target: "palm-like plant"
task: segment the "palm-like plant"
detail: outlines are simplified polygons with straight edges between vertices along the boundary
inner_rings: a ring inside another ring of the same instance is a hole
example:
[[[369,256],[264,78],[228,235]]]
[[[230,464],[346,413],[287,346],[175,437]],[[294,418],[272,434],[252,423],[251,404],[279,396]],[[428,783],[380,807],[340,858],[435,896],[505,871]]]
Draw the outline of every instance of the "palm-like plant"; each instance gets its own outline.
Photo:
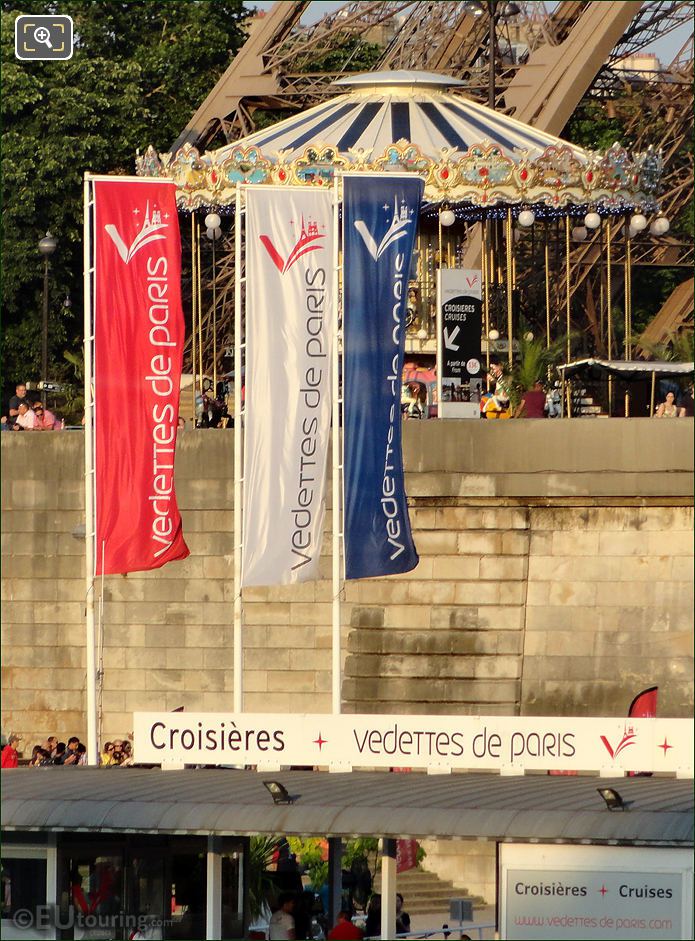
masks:
[[[521,400],[523,393],[532,390],[537,382],[545,383],[549,377],[549,371],[559,362],[566,345],[566,338],[561,336],[548,346],[543,337],[537,339],[522,329],[519,345],[519,356],[511,370],[510,377],[510,397],[513,410]]]
[[[649,352],[654,360],[666,362],[693,362],[695,358],[695,332],[691,329],[685,329],[676,333],[669,333],[666,340],[660,343],[652,343],[641,337],[639,343],[641,347]]]
[[[248,874],[248,903],[250,920],[253,921],[261,917],[268,904],[267,900],[273,884],[269,872],[269,868],[273,861],[274,854],[279,845],[279,839],[271,836],[253,836],[250,840]]]

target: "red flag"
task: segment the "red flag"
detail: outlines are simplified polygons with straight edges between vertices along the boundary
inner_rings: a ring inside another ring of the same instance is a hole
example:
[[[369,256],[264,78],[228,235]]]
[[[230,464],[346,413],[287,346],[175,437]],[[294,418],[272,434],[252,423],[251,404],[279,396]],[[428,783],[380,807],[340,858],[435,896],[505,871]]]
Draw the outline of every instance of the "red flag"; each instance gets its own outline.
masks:
[[[180,294],[181,252],[174,184],[169,181],[117,178],[94,181],[95,295],[94,299],[95,373],[96,572],[104,575],[151,569],[188,556],[174,490],[174,455],[176,442],[184,328]]]
[[[417,867],[417,857],[418,841],[410,839],[399,839],[397,842],[396,872],[400,873]]]
[[[658,686],[653,686],[642,691],[634,698],[628,710],[628,717],[643,718],[655,718],[657,711]],[[651,772],[639,772],[629,771],[626,776],[651,776]]]
[[[643,718],[652,718],[656,717],[657,709],[658,685],[646,689],[639,693],[633,700],[628,711],[628,717]]]

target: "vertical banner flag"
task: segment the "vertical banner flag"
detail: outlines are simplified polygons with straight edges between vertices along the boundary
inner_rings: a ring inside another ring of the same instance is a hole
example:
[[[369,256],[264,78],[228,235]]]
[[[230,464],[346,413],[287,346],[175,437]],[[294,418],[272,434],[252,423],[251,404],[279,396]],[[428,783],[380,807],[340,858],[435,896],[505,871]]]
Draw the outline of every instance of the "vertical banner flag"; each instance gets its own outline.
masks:
[[[325,507],[325,483],[331,419],[331,374],[334,246],[332,192],[299,189],[247,189],[246,248],[246,399],[242,563],[242,586],[296,583],[317,578]]]
[[[403,365],[408,279],[424,183],[419,178],[386,175],[381,177],[351,176],[344,177],[343,226],[344,262],[344,414],[345,566],[347,579],[396,574],[412,570],[419,562],[411,534],[404,485],[401,439],[401,380]]]
[[[96,574],[113,574],[152,569],[188,556],[174,490],[174,460],[177,432],[184,329],[180,292],[181,251],[174,182],[153,180],[144,181],[116,177],[94,181],[94,235],[95,243],[94,334]]]
[[[437,271],[438,321],[437,369],[441,384],[441,393],[439,397],[439,417],[480,418],[480,401],[484,376],[481,357],[482,304],[481,281],[481,271],[468,269],[441,269]]]

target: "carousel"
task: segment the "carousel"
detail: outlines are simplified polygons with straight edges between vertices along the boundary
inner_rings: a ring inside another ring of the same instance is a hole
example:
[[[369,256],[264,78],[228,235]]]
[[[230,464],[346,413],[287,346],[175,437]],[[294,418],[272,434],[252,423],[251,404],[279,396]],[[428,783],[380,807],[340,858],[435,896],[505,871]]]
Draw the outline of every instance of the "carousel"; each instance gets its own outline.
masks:
[[[658,195],[662,166],[662,155],[654,149],[632,155],[617,143],[604,152],[587,151],[465,98],[465,82],[441,74],[398,70],[353,76],[336,81],[340,94],[330,100],[203,155],[187,143],[175,154],[158,154],[151,148],[136,160],[138,175],[171,178],[176,182],[179,210],[191,218],[181,233],[190,229],[191,319],[190,361],[197,385],[208,375],[216,385],[230,347],[234,314],[232,228],[237,185],[330,186],[339,172],[415,173],[425,181],[417,244],[411,269],[406,357],[410,368],[432,369],[435,351],[436,271],[441,268],[479,269],[482,283],[482,347],[489,368],[491,354],[511,368],[523,337],[542,337],[548,349],[559,344],[566,363],[582,355],[597,355],[609,360],[633,360],[631,261],[632,240],[667,233],[670,222],[659,212]],[[589,304],[572,291],[573,269],[588,255],[600,257],[600,286]],[[588,320],[594,329],[589,344]]]

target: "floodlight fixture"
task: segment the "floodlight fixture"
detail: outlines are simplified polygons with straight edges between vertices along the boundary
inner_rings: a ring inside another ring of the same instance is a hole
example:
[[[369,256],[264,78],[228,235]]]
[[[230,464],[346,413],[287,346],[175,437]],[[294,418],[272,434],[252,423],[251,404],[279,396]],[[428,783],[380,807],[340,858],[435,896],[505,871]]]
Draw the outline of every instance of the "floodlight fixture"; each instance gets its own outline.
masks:
[[[620,794],[614,788],[607,787],[603,788],[597,788],[598,792],[604,800],[609,811],[627,811],[633,802],[628,801],[624,801]]]
[[[272,780],[267,780],[262,782],[263,784],[269,792],[275,804],[293,804],[297,798],[296,796],[291,796],[282,783]]]

